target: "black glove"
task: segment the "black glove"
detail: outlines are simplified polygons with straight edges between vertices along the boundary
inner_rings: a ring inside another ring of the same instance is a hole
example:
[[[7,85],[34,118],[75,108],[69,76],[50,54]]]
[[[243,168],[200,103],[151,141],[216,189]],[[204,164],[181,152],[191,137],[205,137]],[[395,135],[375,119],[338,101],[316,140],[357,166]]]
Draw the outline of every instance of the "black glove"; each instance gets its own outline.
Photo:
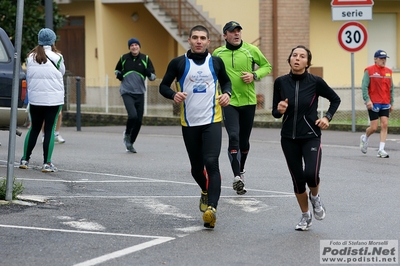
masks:
[[[149,71],[150,70],[146,68],[145,71],[145,75],[146,77],[150,77],[152,73]]]
[[[123,78],[123,74],[119,71],[114,74],[116,74],[116,78],[120,80],[121,81],[122,81],[124,77]]]

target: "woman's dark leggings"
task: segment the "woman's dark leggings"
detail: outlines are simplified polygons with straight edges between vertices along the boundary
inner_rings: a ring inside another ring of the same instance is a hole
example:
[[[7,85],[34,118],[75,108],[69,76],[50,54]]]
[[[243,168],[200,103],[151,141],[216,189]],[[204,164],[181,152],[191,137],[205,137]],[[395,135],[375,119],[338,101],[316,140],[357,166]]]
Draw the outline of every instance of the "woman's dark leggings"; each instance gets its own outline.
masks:
[[[141,128],[144,111],[144,94],[123,94],[122,97],[128,116],[127,122],[126,123],[126,127],[125,134],[130,136],[131,143],[135,142]]]
[[[317,187],[320,182],[319,172],[320,170],[322,150],[320,138],[299,139],[281,138],[281,146],[291,175],[295,194],[303,194],[306,190],[306,184],[310,187]],[[303,165],[303,160],[304,162],[304,168]]]
[[[222,127],[221,123],[213,123],[208,125],[189,127],[182,127],[182,132],[184,141],[191,165],[191,174],[197,183],[203,191],[208,191],[208,205],[216,208],[217,207],[221,191],[221,179],[219,167],[219,157],[221,149],[222,135]]]
[[[28,131],[25,139],[24,146],[24,153],[22,159],[29,161],[33,150],[36,144],[37,140],[42,128],[44,122],[44,130],[43,153],[43,163],[47,163],[51,162],[52,155],[54,147],[54,132],[59,114],[62,108],[62,105],[54,106],[37,106],[30,104],[29,107],[29,111],[31,122],[31,126]]]
[[[249,141],[253,125],[256,107],[256,105],[250,105],[238,107],[233,106],[229,105],[229,106],[223,108],[224,118],[224,124],[229,137],[228,154],[234,176],[240,176],[240,173],[244,171],[245,164],[250,147],[250,143]]]

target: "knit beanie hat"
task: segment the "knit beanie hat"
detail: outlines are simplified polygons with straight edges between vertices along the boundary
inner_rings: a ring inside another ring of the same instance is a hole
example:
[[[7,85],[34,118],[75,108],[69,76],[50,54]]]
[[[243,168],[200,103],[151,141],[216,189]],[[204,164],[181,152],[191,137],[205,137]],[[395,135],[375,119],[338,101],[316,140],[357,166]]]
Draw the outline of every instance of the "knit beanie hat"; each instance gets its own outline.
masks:
[[[44,46],[50,46],[54,44],[56,40],[56,35],[53,30],[52,30],[48,28],[43,28],[39,31],[38,36],[38,44]]]
[[[128,48],[130,48],[130,46],[134,43],[138,44],[140,48],[141,46],[141,45],[138,39],[136,38],[130,38],[132,39],[128,40]]]

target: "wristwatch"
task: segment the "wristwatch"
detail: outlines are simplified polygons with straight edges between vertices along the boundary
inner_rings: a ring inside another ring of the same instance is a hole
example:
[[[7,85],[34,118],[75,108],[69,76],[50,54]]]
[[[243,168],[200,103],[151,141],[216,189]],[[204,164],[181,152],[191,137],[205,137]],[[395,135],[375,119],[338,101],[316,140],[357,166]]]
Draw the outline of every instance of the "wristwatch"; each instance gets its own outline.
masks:
[[[331,119],[332,121],[332,115],[328,113],[326,113],[324,117],[326,117],[330,123]]]
[[[228,95],[231,99],[231,92],[223,92],[227,94],[228,94]]]
[[[253,79],[256,80],[257,80],[257,74],[255,73],[253,73]]]

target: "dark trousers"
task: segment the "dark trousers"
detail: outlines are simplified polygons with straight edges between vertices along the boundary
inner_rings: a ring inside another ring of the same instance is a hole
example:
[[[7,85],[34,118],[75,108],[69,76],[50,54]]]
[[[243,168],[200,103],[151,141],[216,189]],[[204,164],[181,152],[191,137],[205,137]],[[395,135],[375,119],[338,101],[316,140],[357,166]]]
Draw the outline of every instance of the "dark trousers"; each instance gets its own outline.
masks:
[[[231,164],[232,170],[235,176],[239,176],[241,171],[243,172],[245,163],[250,147],[250,143],[249,141],[253,125],[256,107],[256,105],[250,105],[238,107],[233,106],[229,105],[229,106],[223,108],[224,116],[224,124],[229,137],[228,154]]]
[[[44,133],[43,152],[43,156],[44,160],[43,163],[47,163],[51,162],[52,155],[54,147],[54,133],[59,113],[62,109],[62,105],[54,106],[37,106],[30,104],[29,107],[29,112],[31,121],[31,125],[29,129],[25,138],[24,147],[24,153],[22,159],[29,161],[33,150],[36,144],[37,140],[42,128],[44,122]]]
[[[222,127],[221,123],[213,123],[208,125],[189,127],[182,127],[182,132],[184,141],[191,165],[191,174],[197,183],[203,191],[208,191],[208,205],[216,208],[217,207],[221,191],[221,179],[219,167],[219,157],[221,149],[222,135]]]
[[[306,184],[310,187],[317,187],[320,181],[319,173],[320,169],[322,153],[321,142],[320,138],[299,139],[281,138],[281,146],[291,175],[295,193],[300,194],[304,193],[306,190]]]
[[[123,101],[128,115],[127,123],[126,121],[126,127],[125,134],[130,136],[131,143],[135,142],[140,130],[142,123],[144,111],[144,94],[122,94]]]

